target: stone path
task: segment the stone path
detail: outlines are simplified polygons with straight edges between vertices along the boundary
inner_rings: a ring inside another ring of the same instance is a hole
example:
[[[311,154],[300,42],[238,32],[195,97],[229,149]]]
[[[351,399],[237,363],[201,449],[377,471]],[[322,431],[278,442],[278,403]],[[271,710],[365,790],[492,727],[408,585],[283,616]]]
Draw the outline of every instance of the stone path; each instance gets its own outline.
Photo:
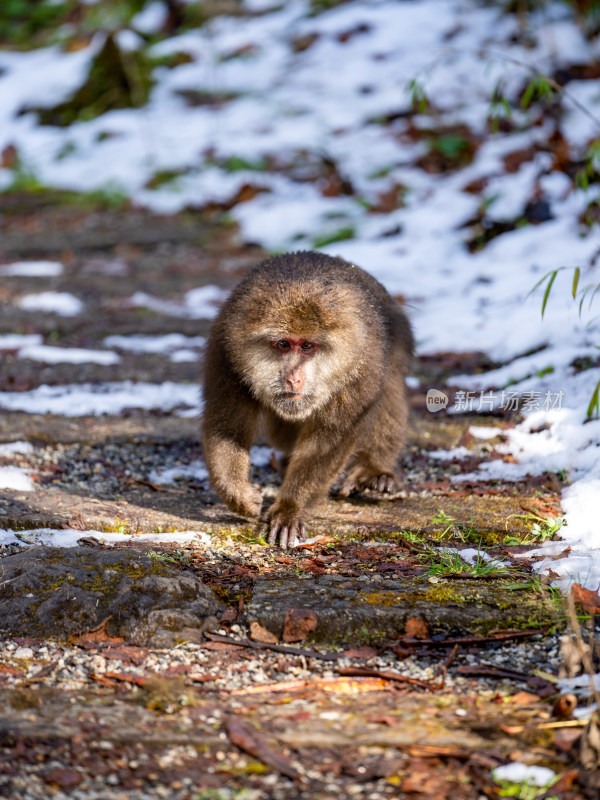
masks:
[[[199,382],[199,360],[174,360],[167,354],[128,352],[103,343],[108,336],[206,336],[211,320],[181,314],[186,292],[212,283],[228,291],[261,253],[236,243],[233,230],[216,227],[196,213],[161,220],[141,212],[85,212],[53,205],[25,209],[14,200],[1,223],[0,264],[27,258],[61,260],[64,272],[54,277],[0,277],[0,334],[40,334],[47,346],[117,351],[119,363],[49,363],[19,356],[19,348],[1,350],[0,398],[64,385],[136,382],[160,387],[170,381],[183,399],[170,411],[138,407],[138,394],[119,414],[70,416],[5,409],[0,416],[0,445],[28,441],[34,448],[0,456],[0,466],[20,466],[33,482],[33,490],[0,489],[0,526],[16,533],[2,549],[5,584],[17,579],[14,564],[38,552],[22,548],[44,540],[39,528],[54,529],[87,547],[52,552],[32,580],[0,588],[1,627],[6,638],[0,657],[1,742],[9,759],[21,759],[21,775],[0,767],[0,796],[57,797],[77,786],[85,797],[191,797],[229,785],[258,792],[247,797],[324,797],[349,790],[358,797],[393,797],[399,784],[417,796],[443,796],[458,774],[466,775],[457,797],[478,798],[479,786],[490,785],[489,769],[518,747],[506,732],[490,747],[482,730],[488,725],[500,731],[491,683],[462,678],[452,669],[479,659],[478,638],[546,631],[562,611],[519,556],[534,545],[531,521],[559,513],[560,481],[553,475],[518,484],[451,483],[452,475],[470,471],[483,459],[499,457],[494,449],[510,419],[436,416],[425,410],[425,391],[441,383],[455,355],[416,360],[410,440],[400,466],[404,489],[389,501],[373,495],[340,500],[333,496],[317,514],[309,534],[322,537],[306,548],[286,553],[264,546],[262,528],[227,511],[196,466],[201,457],[194,385]],[[174,600],[156,638],[131,634],[112,601],[126,583],[129,603],[146,613],[158,613],[139,587],[149,574],[128,574],[126,565],[135,555],[182,591],[199,579],[209,588],[202,614]],[[522,673],[516,688],[532,688],[534,666],[555,670],[556,640],[538,636],[513,648]],[[492,559],[505,559],[508,570],[479,576],[441,565],[444,547],[485,549]],[[18,304],[23,295],[43,291],[68,292],[85,303],[85,312],[69,317],[23,310]],[[117,559],[126,578],[102,581],[82,574],[123,548],[130,548]],[[272,498],[278,479],[262,450],[252,478]],[[461,445],[472,451],[471,460],[443,462],[429,452]],[[75,618],[65,603],[76,591],[86,593],[87,613]],[[406,669],[423,682],[418,688],[379,673]],[[543,696],[551,684],[542,682],[544,690],[530,700],[538,723],[546,713]],[[427,786],[423,759],[437,758],[438,784]],[[16,613],[20,585],[33,604],[30,619]],[[471,425],[497,426],[498,436],[482,440],[470,434]],[[170,304],[157,309],[134,303],[137,292]],[[288,680],[287,688],[253,696],[256,686]],[[29,624],[48,602],[63,610]],[[162,473],[177,468],[183,476],[175,483],[161,483]],[[457,654],[451,647],[462,637],[471,637],[472,659],[465,644]],[[72,717],[71,703],[82,704],[85,727]],[[471,352],[462,359],[475,370],[484,360]],[[358,747],[364,754],[365,772],[352,765]],[[408,763],[422,783],[406,786]],[[48,765],[52,741],[56,743],[59,766]],[[360,672],[352,678],[331,670],[340,666]],[[218,637],[242,637],[253,636],[241,646]],[[37,762],[26,755],[27,742],[36,744]],[[463,724],[456,708],[468,708],[469,725]],[[104,550],[103,537],[117,543],[117,550]],[[184,545],[174,532],[193,531]],[[337,645],[329,662],[323,645]],[[277,698],[288,697],[290,705],[281,709]],[[160,543],[142,536],[162,533]]]

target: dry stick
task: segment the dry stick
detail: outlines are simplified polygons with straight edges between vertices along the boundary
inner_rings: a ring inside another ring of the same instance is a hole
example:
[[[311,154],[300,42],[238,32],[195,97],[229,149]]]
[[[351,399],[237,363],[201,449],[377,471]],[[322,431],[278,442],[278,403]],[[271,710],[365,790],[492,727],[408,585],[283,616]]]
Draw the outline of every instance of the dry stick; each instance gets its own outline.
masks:
[[[228,736],[232,743],[253,757],[259,760],[275,771],[295,781],[299,781],[302,779],[299,773],[281,754],[271,747],[255,728],[248,723],[234,716],[225,719],[225,728]]]
[[[422,680],[405,676],[401,674],[386,670],[381,670],[358,667],[341,668],[335,669],[337,673],[343,676],[370,677],[374,677],[386,680],[410,684],[432,691],[439,691],[445,683],[446,669],[442,664],[441,676],[440,680],[435,684],[431,681]]]
[[[413,638],[401,639],[391,642],[386,643],[385,647],[402,646],[414,647],[421,646],[439,648],[463,644],[484,644],[504,641],[513,639],[526,638],[536,635],[547,633],[551,626],[549,625],[544,628],[525,631],[512,631],[500,632],[491,636],[483,637],[470,636],[450,638],[442,641],[437,641],[429,639],[417,639]]]
[[[310,649],[304,649],[296,648],[284,645],[256,642],[249,639],[234,639],[224,635],[204,632],[204,636],[212,641],[222,642],[239,647],[246,647],[259,650],[271,650],[277,652],[329,661],[334,661],[344,657],[343,654],[323,653]]]

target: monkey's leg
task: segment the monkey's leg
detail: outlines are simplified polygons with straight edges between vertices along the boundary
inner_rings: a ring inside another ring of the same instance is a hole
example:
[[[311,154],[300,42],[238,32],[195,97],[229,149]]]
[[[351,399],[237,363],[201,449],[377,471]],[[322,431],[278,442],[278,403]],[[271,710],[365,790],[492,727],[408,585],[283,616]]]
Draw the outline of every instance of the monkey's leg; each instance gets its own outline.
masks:
[[[265,516],[269,526],[269,543],[274,546],[279,538],[280,548],[292,547],[306,538],[305,513],[326,495],[331,484],[349,457],[353,443],[351,437],[347,436],[326,446],[315,435],[304,439],[300,438],[290,460],[282,487],[273,505]]]
[[[224,502],[235,512],[245,516],[259,516],[262,505],[262,494],[249,482],[249,449],[252,443],[257,420],[257,412],[251,408],[239,409],[239,413],[226,415],[221,408],[219,413],[212,413],[212,408],[206,407],[205,412],[203,445],[204,454],[212,485]]]
[[[338,494],[345,498],[355,491],[370,489],[383,493],[392,493],[399,488],[395,471],[397,460],[405,439],[408,415],[408,406],[403,377],[401,381],[389,381],[381,398],[365,428],[365,434],[361,436],[356,456],[353,460],[347,476]]]

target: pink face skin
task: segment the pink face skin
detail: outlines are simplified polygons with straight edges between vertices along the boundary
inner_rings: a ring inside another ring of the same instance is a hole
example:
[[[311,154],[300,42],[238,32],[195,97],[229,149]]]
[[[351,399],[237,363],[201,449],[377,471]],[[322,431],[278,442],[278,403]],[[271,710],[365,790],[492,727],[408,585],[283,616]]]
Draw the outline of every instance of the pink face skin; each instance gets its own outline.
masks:
[[[284,381],[285,395],[291,399],[302,398],[305,379],[303,363],[302,363],[305,358],[313,356],[320,346],[318,344],[304,339],[285,338],[273,341],[269,344],[282,356],[289,356],[293,354],[295,356],[283,374]],[[300,356],[300,362],[298,362],[297,356]]]

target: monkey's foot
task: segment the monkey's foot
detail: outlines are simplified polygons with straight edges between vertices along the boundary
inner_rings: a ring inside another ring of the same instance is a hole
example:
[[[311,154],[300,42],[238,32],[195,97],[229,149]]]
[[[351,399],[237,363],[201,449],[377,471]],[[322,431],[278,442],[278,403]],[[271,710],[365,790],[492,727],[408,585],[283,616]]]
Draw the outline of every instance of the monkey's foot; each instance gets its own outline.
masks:
[[[362,470],[352,471],[347,477],[339,491],[340,497],[347,497],[354,492],[360,492],[369,489],[376,491],[383,494],[391,494],[398,490],[396,478],[393,473],[382,473],[375,475],[368,473]]]
[[[227,498],[224,493],[222,495],[229,507],[235,512],[243,516],[250,517],[256,517],[260,515],[263,500],[261,492],[253,486],[249,486],[243,494]]]
[[[271,516],[268,521],[269,530],[268,541],[270,545],[276,545],[279,538],[279,545],[282,549],[293,548],[306,539],[306,530],[304,521],[299,517],[294,515],[290,515],[279,512]]]

